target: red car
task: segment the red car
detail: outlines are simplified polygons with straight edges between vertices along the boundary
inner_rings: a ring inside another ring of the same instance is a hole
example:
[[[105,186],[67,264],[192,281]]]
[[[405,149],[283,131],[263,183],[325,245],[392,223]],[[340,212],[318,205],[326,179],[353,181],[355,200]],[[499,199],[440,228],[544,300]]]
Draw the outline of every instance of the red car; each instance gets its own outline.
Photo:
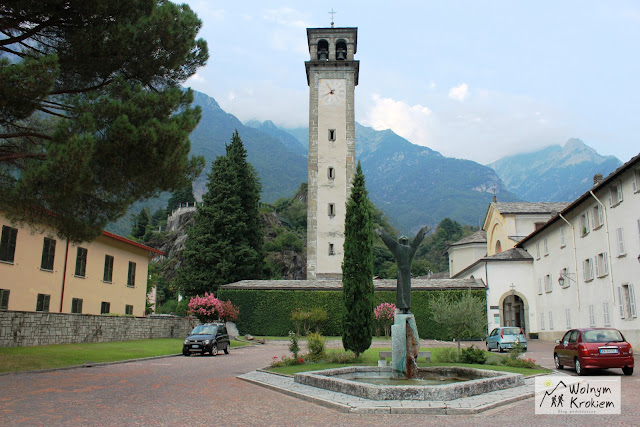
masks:
[[[565,366],[573,366],[578,375],[585,375],[589,369],[621,368],[625,375],[633,374],[634,360],[632,348],[618,329],[608,328],[590,328],[588,329],[573,329],[568,331],[561,340],[556,340],[557,344],[554,349],[554,359],[556,368],[561,369]]]

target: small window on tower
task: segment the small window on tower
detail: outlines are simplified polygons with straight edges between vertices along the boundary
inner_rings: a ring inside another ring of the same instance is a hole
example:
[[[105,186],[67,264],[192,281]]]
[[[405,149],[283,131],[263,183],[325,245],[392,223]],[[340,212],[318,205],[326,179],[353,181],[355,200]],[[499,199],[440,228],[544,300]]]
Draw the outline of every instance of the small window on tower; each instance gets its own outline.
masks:
[[[333,167],[329,167],[328,170],[328,178],[330,179],[334,179],[335,177],[335,169]]]
[[[339,40],[336,44],[336,59],[339,60],[346,60],[347,54],[347,45],[345,41],[343,40]]]
[[[336,139],[336,130],[334,129],[329,129],[328,131],[328,135],[329,141],[335,141]]]
[[[335,204],[332,203],[328,205],[328,213],[331,217],[335,216]]]
[[[330,58],[328,58],[329,52],[329,44],[327,40],[319,40],[317,47],[317,59],[319,60],[326,61]]]
[[[334,246],[334,244],[333,243],[329,243],[329,255],[335,255]]]

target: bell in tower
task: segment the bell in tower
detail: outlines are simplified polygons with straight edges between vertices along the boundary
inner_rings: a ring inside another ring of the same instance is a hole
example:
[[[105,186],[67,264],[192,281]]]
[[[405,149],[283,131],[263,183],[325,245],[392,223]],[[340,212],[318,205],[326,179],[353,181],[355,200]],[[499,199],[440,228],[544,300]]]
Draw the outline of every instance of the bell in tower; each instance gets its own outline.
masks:
[[[329,60],[328,59],[329,53],[329,45],[327,41],[325,40],[319,40],[318,43],[318,60],[325,61]]]
[[[336,59],[339,60],[346,60],[347,56],[347,46],[345,41],[343,40],[339,40],[336,44]]]

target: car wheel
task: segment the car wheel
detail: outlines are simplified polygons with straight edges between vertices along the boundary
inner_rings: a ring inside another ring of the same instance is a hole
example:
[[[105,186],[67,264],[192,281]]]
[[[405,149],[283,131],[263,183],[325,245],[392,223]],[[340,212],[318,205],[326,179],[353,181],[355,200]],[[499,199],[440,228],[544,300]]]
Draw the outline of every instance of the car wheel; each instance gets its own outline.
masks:
[[[211,356],[216,356],[218,353],[218,348],[217,344],[213,344],[210,352]]]
[[[486,350],[490,352],[491,352],[491,349],[488,342],[486,344]]]
[[[586,375],[586,369],[582,367],[581,363],[578,358],[575,358],[574,364],[575,370],[577,375],[581,376]]]
[[[500,353],[504,353],[504,348],[499,344],[497,344],[497,348]]]
[[[229,354],[230,350],[230,343],[228,343],[224,350],[224,352],[225,354]]]
[[[561,370],[563,369],[563,365],[560,362],[560,360],[558,354],[554,354],[554,360],[556,369]]]
[[[188,356],[186,357],[190,356],[190,352],[187,350],[183,350],[182,354],[185,356]]]
[[[624,375],[632,375],[633,373],[633,367],[628,367],[626,366],[622,368]]]

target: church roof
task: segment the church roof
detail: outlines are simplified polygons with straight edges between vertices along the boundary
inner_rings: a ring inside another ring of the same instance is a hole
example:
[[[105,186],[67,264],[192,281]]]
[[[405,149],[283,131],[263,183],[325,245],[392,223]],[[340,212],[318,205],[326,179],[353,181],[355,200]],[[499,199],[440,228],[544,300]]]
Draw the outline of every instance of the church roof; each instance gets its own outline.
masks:
[[[487,234],[485,230],[480,230],[456,242],[451,244],[450,246],[457,246],[474,243],[485,243],[486,245],[487,239]]]
[[[338,291],[342,289],[342,280],[245,280],[221,286],[221,289],[252,290],[317,290],[321,291],[334,290]],[[437,290],[466,289],[470,288],[477,289],[484,289],[485,285],[483,281],[479,279],[428,279],[412,278],[411,285],[412,290]],[[376,291],[387,291],[396,290],[398,282],[394,279],[375,279],[374,286]]]
[[[532,260],[533,258],[528,252],[523,249],[519,248],[514,248],[501,252],[491,256],[482,258],[481,261],[513,261],[528,260]]]
[[[560,212],[570,204],[569,202],[534,203],[526,202],[494,202],[490,204],[495,207],[501,214],[540,214],[545,213]]]

